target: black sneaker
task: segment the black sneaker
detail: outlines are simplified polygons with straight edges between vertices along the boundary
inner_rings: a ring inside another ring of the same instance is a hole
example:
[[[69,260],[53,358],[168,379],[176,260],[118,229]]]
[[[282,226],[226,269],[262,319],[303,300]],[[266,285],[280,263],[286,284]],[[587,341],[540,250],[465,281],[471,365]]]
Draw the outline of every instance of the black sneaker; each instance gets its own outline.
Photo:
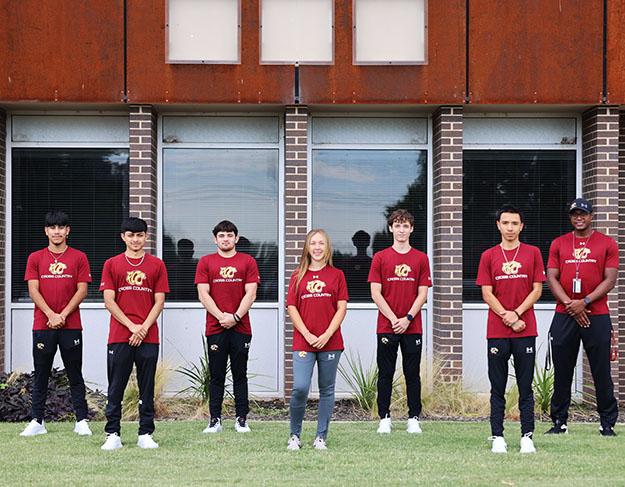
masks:
[[[556,420],[553,425],[551,429],[544,433],[547,434],[568,434],[568,428],[565,422],[562,422],[558,420]]]
[[[603,436],[609,437],[613,437],[617,436],[616,432],[615,432],[613,427],[609,426],[603,427],[605,426],[600,426],[600,434]]]

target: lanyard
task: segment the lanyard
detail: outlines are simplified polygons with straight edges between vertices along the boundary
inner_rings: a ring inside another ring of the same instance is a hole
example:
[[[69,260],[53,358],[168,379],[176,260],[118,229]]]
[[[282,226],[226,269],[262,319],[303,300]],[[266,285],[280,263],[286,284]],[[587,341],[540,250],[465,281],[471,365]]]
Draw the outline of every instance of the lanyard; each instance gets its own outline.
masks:
[[[576,274],[575,278],[577,279],[579,275],[579,269],[581,264],[575,255],[575,234],[576,233],[572,232],[573,244],[573,254],[575,265]],[[591,238],[594,233],[594,229],[588,238],[584,246],[587,250],[589,242]]]

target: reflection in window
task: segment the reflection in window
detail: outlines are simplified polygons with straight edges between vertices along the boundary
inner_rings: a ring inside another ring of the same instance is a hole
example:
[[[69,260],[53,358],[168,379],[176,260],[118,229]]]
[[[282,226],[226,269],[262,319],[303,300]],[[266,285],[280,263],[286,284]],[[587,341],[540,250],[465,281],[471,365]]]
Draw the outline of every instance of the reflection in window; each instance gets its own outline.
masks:
[[[373,254],[392,245],[392,236],[387,230],[386,219],[395,209],[405,208],[415,216],[415,229],[410,238],[411,246],[426,252],[427,159],[425,150],[313,150],[312,209],[312,226],[327,230],[332,240],[334,265],[344,271],[347,281],[350,302],[369,302],[371,298],[367,278]]]
[[[277,149],[175,149],[163,150],[163,258],[168,270],[171,294],[169,300],[184,301],[197,301],[197,292],[194,283],[196,264],[203,255],[218,252],[213,240],[212,228],[221,220],[230,220],[237,225],[240,237],[236,250],[249,254],[257,260],[261,281],[257,294],[257,302],[278,301],[278,176],[279,154]]]
[[[87,301],[101,301],[101,295],[98,291],[102,268],[106,259],[124,251],[125,246],[120,237],[120,226],[124,217],[128,216],[128,149],[68,149],[52,148],[30,149],[14,148],[12,154],[12,301],[29,301],[27,284],[23,281],[28,255],[45,247],[49,243],[44,231],[45,213],[56,208],[65,211],[70,217],[71,234],[67,241],[69,245],[84,252],[88,257],[92,274],[92,283],[89,287]]]
[[[481,289],[475,285],[480,258],[483,252],[501,241],[501,235],[496,226],[496,214],[503,205],[512,204],[524,212],[525,225],[520,237],[521,241],[539,247],[546,267],[550,245],[553,239],[571,230],[566,214],[566,206],[575,196],[576,151],[567,150],[465,150],[463,154],[463,297],[465,301],[482,302]],[[556,301],[545,283],[541,301]]]

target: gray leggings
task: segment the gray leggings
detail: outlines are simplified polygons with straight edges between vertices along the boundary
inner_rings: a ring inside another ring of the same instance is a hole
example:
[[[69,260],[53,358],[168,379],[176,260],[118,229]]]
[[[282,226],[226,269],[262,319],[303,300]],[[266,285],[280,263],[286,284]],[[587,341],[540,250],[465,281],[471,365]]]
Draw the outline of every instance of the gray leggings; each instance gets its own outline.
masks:
[[[319,397],[317,436],[326,439],[330,420],[333,412],[335,395],[335,386],[337,369],[342,351],[338,351],[303,352],[293,351],[293,369],[294,383],[290,406],[290,429],[291,435],[295,434],[299,437],[301,433],[306,404],[309,392],[314,365],[318,363],[318,375]]]

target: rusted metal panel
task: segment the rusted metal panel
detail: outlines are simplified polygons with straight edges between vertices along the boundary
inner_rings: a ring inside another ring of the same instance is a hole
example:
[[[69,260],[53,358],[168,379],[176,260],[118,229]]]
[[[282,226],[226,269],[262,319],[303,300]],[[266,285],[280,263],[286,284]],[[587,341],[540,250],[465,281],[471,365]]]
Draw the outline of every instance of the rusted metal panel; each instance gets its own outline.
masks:
[[[602,98],[603,14],[603,0],[526,0],[518,2],[503,0],[471,0],[469,23],[469,87],[471,103],[594,103],[600,103]]]
[[[373,66],[353,65],[352,0],[335,0],[335,66],[301,66],[301,102],[309,104],[401,103],[412,104],[460,104],[464,101],[465,57],[465,0],[428,0],[428,64],[412,66],[401,65],[389,66]]]
[[[1,0],[0,8],[0,101],[93,102],[118,102],[123,99],[124,79],[124,65],[123,0],[92,0],[83,2],[70,0],[45,1],[37,0]]]
[[[625,104],[625,31],[623,27],[625,24],[625,2],[618,0],[612,0],[608,2],[607,49],[607,93],[606,95],[608,104]]]
[[[241,13],[242,61],[240,65],[165,64],[165,43],[166,1],[128,0],[128,102],[165,103],[271,103],[288,104],[294,101],[294,84],[293,67],[259,65],[259,0],[243,0]]]

